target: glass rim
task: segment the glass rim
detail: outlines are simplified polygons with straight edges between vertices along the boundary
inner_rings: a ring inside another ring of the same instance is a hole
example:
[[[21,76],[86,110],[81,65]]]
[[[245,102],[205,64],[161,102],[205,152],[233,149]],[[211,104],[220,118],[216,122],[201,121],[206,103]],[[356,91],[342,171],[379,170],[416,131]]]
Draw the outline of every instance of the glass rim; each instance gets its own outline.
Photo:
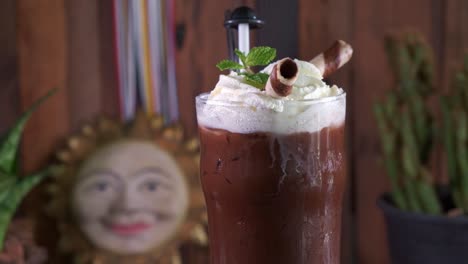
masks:
[[[346,93],[344,90],[343,92],[337,95],[324,97],[322,98],[305,99],[295,100],[283,100],[284,105],[304,104],[309,105],[314,104],[318,104],[338,101],[346,97]],[[241,102],[231,101],[211,100],[210,103],[211,104],[229,106],[242,106],[245,105]],[[210,94],[210,92],[205,92],[200,94],[195,97],[197,103],[200,103],[205,104],[208,102],[208,98]],[[279,100],[281,99],[276,99]]]

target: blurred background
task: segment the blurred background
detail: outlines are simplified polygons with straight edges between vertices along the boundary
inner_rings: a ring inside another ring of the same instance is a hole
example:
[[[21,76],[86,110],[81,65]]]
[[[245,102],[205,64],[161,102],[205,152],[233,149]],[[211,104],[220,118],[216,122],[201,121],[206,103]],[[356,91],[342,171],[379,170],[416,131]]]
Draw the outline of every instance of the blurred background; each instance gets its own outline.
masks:
[[[259,16],[267,22],[264,28],[252,34],[254,45],[268,45],[278,49],[278,57],[288,56],[309,60],[325,49],[336,39],[343,39],[354,47],[354,56],[350,63],[329,79],[347,91],[348,112],[347,123],[349,190],[344,220],[343,263],[389,263],[383,218],[376,205],[376,198],[388,189],[388,181],[382,166],[377,128],[371,111],[372,105],[394,86],[384,49],[384,37],[390,33],[405,30],[418,30],[433,48],[436,74],[436,93],[444,93],[448,88],[448,83],[468,44],[468,1],[462,0],[391,0],[384,1],[355,0],[174,0],[174,54],[176,86],[176,119],[180,120],[189,135],[196,135],[194,97],[198,94],[212,89],[220,73],[214,64],[227,57],[226,33],[223,24],[225,10],[245,5],[255,8]],[[0,5],[0,135],[4,132],[29,105],[52,88],[59,87],[59,92],[33,116],[25,131],[22,148],[22,167],[25,172],[36,170],[48,160],[63,138],[79,128],[81,124],[102,115],[118,118],[122,116],[117,62],[115,18],[113,1],[75,0],[1,0]],[[444,180],[443,164],[436,161],[431,169],[439,179]],[[441,155],[437,150],[432,159],[440,161]]]

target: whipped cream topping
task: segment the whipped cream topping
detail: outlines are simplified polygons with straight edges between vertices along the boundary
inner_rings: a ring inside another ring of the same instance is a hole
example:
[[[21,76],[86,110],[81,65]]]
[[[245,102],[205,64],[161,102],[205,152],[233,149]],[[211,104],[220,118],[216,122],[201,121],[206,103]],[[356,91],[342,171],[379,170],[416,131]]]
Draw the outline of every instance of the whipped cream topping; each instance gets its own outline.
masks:
[[[334,124],[338,125],[344,122],[345,112],[345,100],[332,100],[340,95],[344,95],[343,90],[335,85],[329,86],[324,82],[320,72],[315,65],[308,62],[295,59],[299,70],[298,78],[294,84],[290,95],[280,98],[271,97],[263,91],[244,82],[243,77],[234,72],[227,75],[220,75],[219,80],[214,89],[209,95],[203,109],[198,109],[198,122],[202,125],[213,128],[223,129],[233,132],[243,133],[260,132],[272,132],[281,134],[299,132],[313,132]],[[322,99],[328,97],[332,99],[326,103],[316,102],[304,100]],[[262,72],[270,74],[276,62],[267,66]]]

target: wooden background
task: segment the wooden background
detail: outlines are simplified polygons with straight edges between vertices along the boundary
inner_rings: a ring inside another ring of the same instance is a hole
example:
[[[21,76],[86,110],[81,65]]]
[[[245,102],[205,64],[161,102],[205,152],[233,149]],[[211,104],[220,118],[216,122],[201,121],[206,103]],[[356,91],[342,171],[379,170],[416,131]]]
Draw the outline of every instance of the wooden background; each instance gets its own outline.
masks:
[[[195,135],[196,129],[194,106],[194,96],[213,87],[217,79],[218,71],[214,66],[217,61],[226,57],[225,32],[222,26],[224,10],[244,4],[257,8],[258,12],[269,24],[255,36],[256,42],[277,47],[280,55],[309,59],[324,49],[335,39],[344,39],[353,45],[355,52],[351,63],[330,79],[346,89],[348,95],[348,108],[347,125],[348,131],[350,192],[345,220],[344,263],[360,263],[364,264],[389,263],[382,215],[375,205],[376,198],[387,189],[388,183],[379,160],[379,144],[371,108],[372,104],[392,86],[392,79],[386,62],[382,40],[388,32],[407,29],[420,30],[434,48],[439,92],[445,92],[452,72],[468,43],[468,0],[389,0],[385,1],[361,0],[300,0],[286,1],[274,0],[177,0],[177,24],[184,33],[177,51],[177,67],[181,120],[190,135]],[[22,147],[23,167],[26,172],[36,169],[46,162],[64,136],[99,114],[117,117],[118,113],[113,58],[113,43],[111,1],[79,0],[1,0],[0,5],[0,134],[37,98],[54,86],[61,90],[34,116],[27,128]],[[435,166],[433,172],[443,176],[443,166]],[[436,160],[442,157],[437,153]]]

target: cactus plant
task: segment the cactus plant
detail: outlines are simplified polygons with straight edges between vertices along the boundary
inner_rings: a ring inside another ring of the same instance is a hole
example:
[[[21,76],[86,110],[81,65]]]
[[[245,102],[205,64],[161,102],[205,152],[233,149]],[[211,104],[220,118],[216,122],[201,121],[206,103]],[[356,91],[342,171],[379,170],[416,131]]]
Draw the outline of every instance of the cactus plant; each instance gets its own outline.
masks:
[[[429,47],[417,33],[407,33],[400,36],[393,36],[386,39],[386,49],[391,68],[394,73],[397,88],[390,91],[385,100],[374,105],[374,112],[379,130],[381,139],[385,166],[391,182],[393,200],[398,207],[404,210],[434,214],[441,214],[441,206],[432,183],[428,167],[429,158],[433,144],[434,124],[432,116],[426,105],[427,98],[431,95],[433,86],[433,66],[431,52]]]
[[[31,108],[22,115],[14,126],[8,131],[6,136],[0,143],[0,250],[2,250],[6,232],[9,226],[11,220],[16,210],[24,196],[49,173],[52,167],[47,168],[41,171],[25,177],[20,177],[17,166],[18,148],[22,132],[27,122],[34,111],[38,108],[41,103],[53,93],[53,91],[44,97],[35,102]]]
[[[462,210],[464,214],[468,214],[468,122],[468,53],[464,58],[463,68],[456,74],[452,86],[451,95],[443,96],[440,101],[443,122],[442,131],[442,141],[444,145],[447,158],[447,166],[453,200],[456,206]]]

